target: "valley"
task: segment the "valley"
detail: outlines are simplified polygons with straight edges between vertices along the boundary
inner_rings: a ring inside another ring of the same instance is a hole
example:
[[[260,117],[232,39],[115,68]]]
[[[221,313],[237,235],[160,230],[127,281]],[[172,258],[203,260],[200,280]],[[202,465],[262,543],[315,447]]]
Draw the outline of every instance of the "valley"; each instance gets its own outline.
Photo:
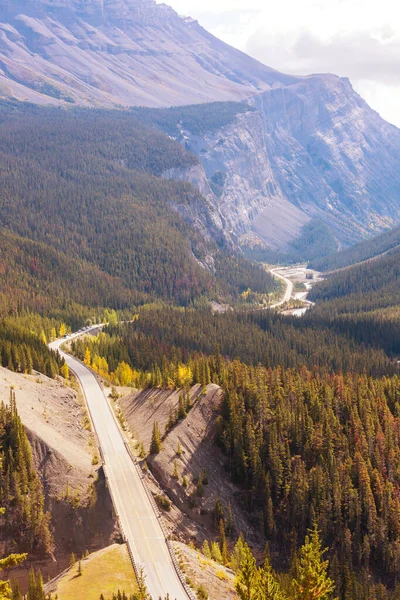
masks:
[[[307,265],[295,265],[286,267],[275,267],[269,270],[271,273],[283,281],[285,286],[285,290],[282,299],[278,302],[271,305],[270,308],[282,308],[282,314],[296,316],[301,316],[315,304],[307,299],[315,283],[322,281],[321,273],[308,268]],[[295,304],[300,303],[300,307],[290,307],[291,301]]]

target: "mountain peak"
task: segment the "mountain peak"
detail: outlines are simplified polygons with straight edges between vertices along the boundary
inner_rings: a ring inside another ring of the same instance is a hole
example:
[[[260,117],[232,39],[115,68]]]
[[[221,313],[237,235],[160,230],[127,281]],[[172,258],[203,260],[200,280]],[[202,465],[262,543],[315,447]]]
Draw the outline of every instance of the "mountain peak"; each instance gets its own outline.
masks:
[[[0,18],[5,19],[14,18],[21,14],[42,18],[46,15],[63,19],[74,16],[81,18],[95,18],[99,24],[102,21],[134,22],[138,23],[152,20],[159,21],[161,17],[179,18],[173,9],[166,5],[157,5],[154,0],[16,0],[11,3],[7,0],[0,0]]]
[[[268,89],[297,81],[296,78],[279,73],[222,42],[207,32],[194,20],[179,17],[173,9],[164,4],[158,4],[153,0],[12,0],[0,0],[0,95],[38,103],[59,103],[65,102],[95,106],[124,106],[141,105],[153,107],[233,100],[241,100]]]

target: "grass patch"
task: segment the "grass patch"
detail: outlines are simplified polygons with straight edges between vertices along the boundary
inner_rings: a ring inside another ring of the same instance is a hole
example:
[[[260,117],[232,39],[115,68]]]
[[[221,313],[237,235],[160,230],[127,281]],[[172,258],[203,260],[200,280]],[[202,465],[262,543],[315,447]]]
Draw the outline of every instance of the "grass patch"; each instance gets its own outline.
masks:
[[[93,553],[81,561],[82,574],[78,576],[78,561],[58,583],[56,591],[59,600],[98,600],[101,594],[107,599],[120,589],[125,591],[128,595],[137,592],[136,578],[131,563],[126,545],[115,544],[103,550]]]

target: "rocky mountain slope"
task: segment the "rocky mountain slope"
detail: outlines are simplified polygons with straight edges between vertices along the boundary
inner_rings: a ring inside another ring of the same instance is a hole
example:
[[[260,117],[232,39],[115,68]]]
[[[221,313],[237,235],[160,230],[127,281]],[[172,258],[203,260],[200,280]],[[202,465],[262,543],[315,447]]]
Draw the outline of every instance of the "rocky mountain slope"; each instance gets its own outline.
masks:
[[[127,106],[131,105],[164,106],[246,98],[259,91],[293,82],[296,78],[278,73],[218,40],[201,28],[195,20],[182,18],[166,5],[157,5],[154,0],[17,0],[12,2],[0,0],[0,94],[38,103],[63,102],[107,106]]]
[[[321,228],[316,240],[317,250],[320,256],[324,245],[342,248],[400,221],[400,182],[398,177],[400,141],[400,131],[382,119],[353,89],[348,80],[331,75],[319,75],[289,86],[268,90],[248,100],[254,110],[237,113],[236,117],[221,127],[200,128],[190,123],[186,125],[181,112],[177,121],[180,131],[174,135],[188,149],[199,157],[204,172],[198,166],[168,171],[165,176],[188,180],[204,195],[215,209],[225,231],[233,233],[241,244],[257,238],[273,249],[286,251],[308,223],[325,223],[329,229]],[[315,252],[315,247],[304,251]]]
[[[315,75],[300,78],[282,74],[256,61],[212,36],[191,19],[180,17],[168,6],[149,0],[20,0],[0,0],[0,96],[45,104],[127,107],[133,106],[162,107],[236,100],[248,103],[254,111],[238,111],[237,117],[219,127],[198,129],[184,126],[177,112],[178,139],[190,150],[199,156],[202,165],[166,171],[164,176],[191,181],[208,200],[208,214],[203,205],[178,208],[194,226],[209,224],[213,237],[231,237],[242,245],[263,244],[269,249],[298,254],[310,258],[334,248],[342,248],[400,221],[400,185],[398,179],[399,165],[400,131],[380,118],[353,90],[348,80],[331,75]]]

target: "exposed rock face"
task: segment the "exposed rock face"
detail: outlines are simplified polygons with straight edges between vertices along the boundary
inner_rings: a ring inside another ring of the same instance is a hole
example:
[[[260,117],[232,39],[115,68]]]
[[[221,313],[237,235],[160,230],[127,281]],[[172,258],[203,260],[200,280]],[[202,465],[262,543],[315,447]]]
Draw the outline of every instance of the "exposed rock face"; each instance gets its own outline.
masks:
[[[41,103],[67,102],[92,105],[111,106],[141,105],[154,107],[246,98],[257,92],[299,80],[274,71],[218,40],[201,28],[196,21],[179,17],[169,6],[156,4],[154,0],[6,0],[0,0],[0,95]]]
[[[308,77],[293,85],[270,90],[253,97],[248,101],[258,110],[237,115],[234,122],[218,131],[199,136],[183,130],[180,141],[200,158],[207,178],[214,191],[208,190],[206,196],[218,214],[225,230],[236,237],[252,232],[273,248],[283,248],[298,235],[303,225],[313,218],[321,219],[331,226],[339,245],[348,245],[366,235],[371,234],[400,220],[400,183],[399,172],[400,130],[386,122],[356,94],[348,80],[330,75]],[[205,194],[204,181],[200,184],[187,173],[187,179]]]

